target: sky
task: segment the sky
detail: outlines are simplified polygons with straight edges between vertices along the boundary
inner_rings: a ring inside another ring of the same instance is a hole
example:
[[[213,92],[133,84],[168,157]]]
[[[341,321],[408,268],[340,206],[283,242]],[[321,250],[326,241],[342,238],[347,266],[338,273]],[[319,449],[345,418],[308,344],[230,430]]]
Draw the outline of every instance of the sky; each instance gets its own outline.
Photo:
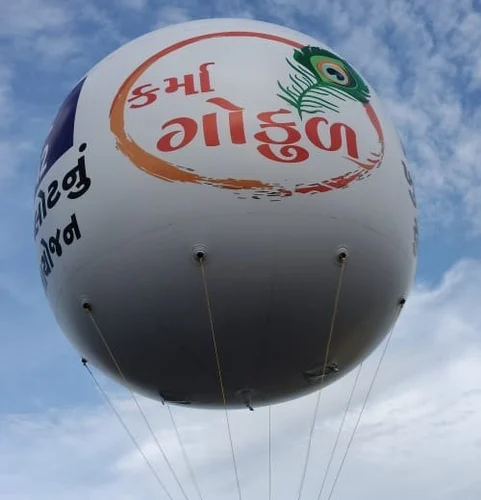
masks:
[[[65,339],[48,307],[39,276],[33,238],[33,193],[41,148],[56,111],[70,89],[95,63],[129,40],[163,26],[193,19],[215,17],[253,18],[291,27],[321,40],[342,55],[368,79],[388,109],[404,143],[418,198],[420,235],[418,266],[414,287],[394,331],[393,338],[331,499],[475,500],[481,497],[481,307],[481,139],[481,3],[469,0],[412,1],[354,0],[265,0],[261,2],[230,0],[178,0],[174,6],[151,0],[18,0],[2,3],[0,19],[0,381],[0,500],[154,499],[167,498],[86,373],[74,348]],[[204,499],[238,499],[223,413],[172,408]],[[296,499],[316,395],[272,407],[272,499]],[[243,500],[268,498],[268,471],[267,409],[231,412],[231,423]],[[302,498],[316,499],[355,373],[324,390],[312,444],[312,454]],[[182,498],[126,390],[97,374],[175,500]],[[140,398],[142,404],[190,499],[197,498],[165,406]],[[365,363],[323,495],[326,499],[381,353],[378,349]]]

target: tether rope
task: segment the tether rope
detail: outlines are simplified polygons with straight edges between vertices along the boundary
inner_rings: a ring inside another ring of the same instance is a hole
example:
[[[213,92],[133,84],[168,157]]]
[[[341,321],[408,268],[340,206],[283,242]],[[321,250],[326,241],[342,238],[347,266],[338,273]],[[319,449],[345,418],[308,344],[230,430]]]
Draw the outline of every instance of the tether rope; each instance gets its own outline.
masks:
[[[357,385],[362,369],[363,363],[360,363],[356,375],[353,385],[351,389],[348,401],[345,408],[343,417],[337,433],[336,439],[331,452],[329,461],[327,466],[325,472],[323,480],[317,499],[320,500],[322,495],[334,456],[337,449],[347,416]]]
[[[323,369],[321,375],[321,381],[316,403],[315,409],[310,428],[309,439],[305,457],[301,481],[298,492],[297,500],[300,500],[305,482],[308,465],[310,456],[315,425],[319,410],[320,400],[323,388],[326,369],[329,357],[330,349],[338,307],[341,288],[343,280],[345,266],[347,257],[346,256],[340,259],[340,271],[338,280],[336,290],[333,312],[331,317],[330,328],[327,342]]]
[[[390,343],[396,322],[396,318],[387,337],[384,348],[379,360],[374,374],[370,384],[365,398],[356,422],[351,435],[344,454],[331,488],[328,498],[330,500],[333,494],[341,473],[348,454],[366,406],[379,372],[381,366]],[[398,317],[405,303],[405,299],[401,299],[396,316]]]
[[[195,474],[193,468],[189,459],[182,440],[171,409],[170,404],[166,402],[167,409],[178,440],[183,456],[188,468],[190,476],[200,500],[204,500],[203,499]]]
[[[268,500],[272,500],[272,414],[272,406],[270,405],[268,409]]]
[[[131,432],[120,414],[106,392],[101,386],[97,379],[91,370],[86,359],[82,357],[82,362],[88,372],[94,383],[97,388],[103,396],[117,418],[123,428],[132,441],[135,446],[139,452],[146,464],[153,474],[155,476],[156,480],[169,500],[173,500],[172,496],[170,495],[157,472],[143,451],[140,445],[135,438]]]
[[[219,354],[214,325],[210,297],[206,277],[204,262],[205,257],[201,256],[199,260],[205,295],[208,312],[213,345],[220,387],[223,403],[229,439],[233,465],[239,500],[242,500],[242,496],[241,491],[237,464],[236,460],[228,411],[227,407],[227,403],[224,385]]]
[[[98,335],[102,342],[116,368],[132,398],[143,419],[143,420],[166,463],[185,499],[185,500],[189,500],[187,495],[167,456],[164,450],[156,436],[154,431],[148,419],[137,398],[131,389],[127,380],[120,366],[106,340],[93,314],[92,306],[86,302],[83,307],[88,314],[96,330]]]

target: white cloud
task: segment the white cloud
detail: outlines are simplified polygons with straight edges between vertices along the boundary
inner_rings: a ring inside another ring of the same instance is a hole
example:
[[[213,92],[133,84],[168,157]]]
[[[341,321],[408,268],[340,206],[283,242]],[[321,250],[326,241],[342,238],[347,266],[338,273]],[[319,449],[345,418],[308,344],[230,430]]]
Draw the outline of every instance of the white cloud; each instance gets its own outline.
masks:
[[[399,324],[339,481],[334,498],[406,499],[455,499],[463,495],[473,499],[481,493],[478,466],[481,456],[481,440],[477,439],[479,424],[479,399],[481,395],[481,313],[477,306],[481,290],[481,261],[464,261],[453,267],[436,287],[419,286],[410,298]],[[107,408],[99,406],[50,409],[40,414],[2,415],[0,429],[0,497],[11,500],[132,499],[149,499],[158,494],[158,487],[142,459]],[[172,408],[205,498],[235,499],[236,492],[223,412]],[[311,396],[273,407],[273,472],[274,498],[289,500],[297,494],[315,397]],[[267,497],[267,409],[261,408],[254,412],[236,411],[230,413],[243,498]],[[354,374],[349,375],[323,392],[303,498],[316,498]],[[107,382],[116,404],[175,499],[182,497],[131,401],[122,397],[117,387]],[[196,498],[165,407],[155,402],[141,399],[160,441],[186,488],[189,498]],[[324,493],[326,498],[379,356],[379,350],[366,365]]]
[[[6,180],[10,179],[14,176],[15,156],[13,150],[10,143],[1,141],[0,144],[0,156],[2,159],[0,166],[0,185]]]
[[[42,34],[37,36],[31,48],[32,52],[38,54],[44,64],[51,64],[55,65],[62,61],[67,59],[77,54],[81,51],[81,41],[77,36],[67,33],[61,33],[57,34]],[[54,70],[58,70],[58,68],[54,66]]]
[[[18,0],[14,2],[8,2],[2,5],[2,14],[0,18],[0,36],[13,37],[24,37],[34,35],[39,32],[46,30],[50,30],[63,29],[71,20],[71,14],[64,4],[59,4],[49,0],[45,1],[41,0]]]
[[[14,178],[19,162],[19,160],[22,154],[30,150],[32,144],[28,141],[16,140],[0,140],[0,192],[7,182]]]
[[[194,17],[194,13],[190,11],[187,7],[173,6],[165,6],[160,8],[158,12],[158,20],[154,28],[160,28],[164,26],[185,22],[190,20]]]
[[[20,0],[15,2],[11,2],[2,9],[2,15],[0,19],[0,40],[9,50],[5,52],[11,62],[36,66],[38,71],[43,72],[56,71],[60,69],[54,64],[44,64],[53,62],[58,64],[61,59],[65,60],[88,48],[89,54],[83,55],[93,62],[107,41],[119,45],[124,43],[128,40],[120,33],[117,23],[114,19],[115,11],[106,9],[104,4],[95,0],[72,0],[68,2],[63,2],[56,0]],[[112,51],[117,46],[111,46]]]
[[[148,0],[121,0],[120,4],[125,7],[131,9],[135,10],[140,11],[146,8],[148,4]]]
[[[5,66],[1,65],[0,68],[0,127],[2,128],[7,125],[11,118],[12,107],[11,102],[13,91],[11,84],[13,73],[10,67]]]
[[[99,40],[103,39],[121,45],[127,42],[128,40],[122,33],[119,26],[114,17],[115,10],[109,8],[109,4],[98,2],[91,0],[86,2],[80,2],[77,7],[78,11],[78,15],[81,20],[88,23],[90,30],[94,27],[95,38]],[[94,34],[90,33],[90,37]]]

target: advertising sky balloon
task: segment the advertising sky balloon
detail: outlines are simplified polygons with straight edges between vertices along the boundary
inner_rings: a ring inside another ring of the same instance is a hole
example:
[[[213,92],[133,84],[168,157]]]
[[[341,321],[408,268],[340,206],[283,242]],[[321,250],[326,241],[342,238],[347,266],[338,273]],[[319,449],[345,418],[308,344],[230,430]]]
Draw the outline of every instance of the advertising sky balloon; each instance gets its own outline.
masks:
[[[119,48],[80,79],[63,103],[44,144],[35,194],[34,230],[41,278],[51,307],[62,329],[84,358],[124,384],[152,398],[180,404],[209,407],[269,404],[306,394],[344,375],[371,353],[392,328],[412,284],[416,261],[417,233],[415,193],[400,140],[391,121],[370,84],[348,61],[318,40],[287,28],[252,20],[218,19],[185,23],[154,31]]]

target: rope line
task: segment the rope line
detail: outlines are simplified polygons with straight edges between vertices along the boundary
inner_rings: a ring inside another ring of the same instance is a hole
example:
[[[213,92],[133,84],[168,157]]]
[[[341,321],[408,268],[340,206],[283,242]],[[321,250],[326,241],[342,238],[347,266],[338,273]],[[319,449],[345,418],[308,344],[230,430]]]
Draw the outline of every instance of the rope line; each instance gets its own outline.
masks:
[[[329,500],[331,499],[340,476],[349,451],[355,436],[357,430],[373,388],[383,361],[390,343],[396,322],[396,318],[386,340],[385,345],[370,384],[365,398],[354,427],[341,462],[336,475],[329,494],[328,499]],[[398,317],[405,303],[405,299],[401,299],[397,313]]]
[[[166,402],[167,409],[178,440],[183,456],[188,468],[190,476],[200,500],[203,500],[203,498],[193,469],[184,446],[177,426],[172,412],[170,404]]]
[[[333,458],[337,449],[347,416],[352,400],[362,369],[363,363],[360,363],[356,375],[349,397],[348,401],[346,405],[343,417],[337,434],[336,439],[331,452],[329,461],[326,469],[321,487],[318,495],[317,500],[321,500],[320,499],[324,490],[325,484],[332,464]]]
[[[171,500],[173,500],[172,496],[170,495],[157,472],[143,451],[141,447],[136,439],[127,426],[125,422],[120,414],[110,399],[108,395],[102,387],[88,365],[87,360],[83,358],[82,362],[89,374],[95,385],[100,392],[103,396],[117,418],[119,422],[143,458],[146,464],[151,471],[155,477],[158,483],[167,497]]]
[[[272,417],[271,412],[272,414],[272,408],[269,404],[268,413],[268,500],[272,500]]]
[[[307,471],[312,445],[312,441],[316,422],[319,410],[321,396],[324,383],[325,374],[329,356],[331,343],[334,329],[335,321],[337,314],[340,294],[346,262],[346,258],[342,258],[340,262],[341,267],[337,284],[333,312],[331,319],[329,334],[327,342],[323,369],[321,375],[321,381],[319,389],[314,413],[311,424],[308,444],[306,452],[301,482],[299,487],[297,500],[300,500],[305,482]]]
[[[213,319],[210,296],[209,294],[206,277],[204,262],[204,256],[201,256],[199,259],[207,307],[212,337],[213,347],[216,360],[219,382],[223,403],[229,439],[233,465],[239,500],[242,500],[242,497],[238,472],[237,462],[236,461],[231,429],[227,407],[227,403],[219,355]]]
[[[96,330],[98,335],[107,351],[124,383],[141,415],[143,420],[166,463],[178,486],[185,500],[189,500],[183,487],[170,462],[164,450],[156,436],[154,431],[136,396],[130,388],[127,380],[121,368],[107,342],[101,331],[101,330],[92,312],[92,308],[90,304],[84,304],[84,308],[87,312]]]

